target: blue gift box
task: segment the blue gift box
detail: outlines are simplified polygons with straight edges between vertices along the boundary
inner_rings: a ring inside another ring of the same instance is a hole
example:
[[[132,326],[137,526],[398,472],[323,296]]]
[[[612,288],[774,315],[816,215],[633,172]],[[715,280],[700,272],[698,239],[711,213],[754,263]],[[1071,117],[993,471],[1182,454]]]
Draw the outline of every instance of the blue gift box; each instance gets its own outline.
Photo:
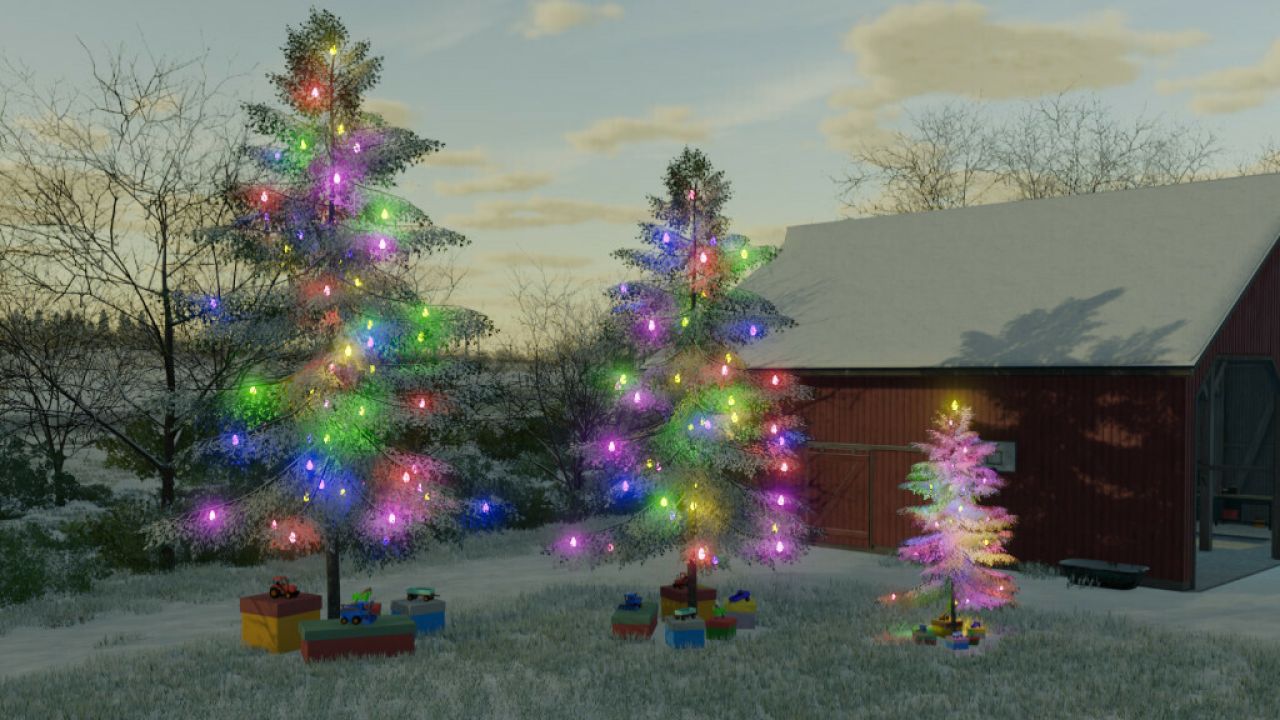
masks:
[[[391,614],[408,616],[416,625],[418,634],[427,634],[442,630],[445,626],[445,601],[438,598],[427,601],[418,599],[412,600],[396,600],[391,604]]]
[[[664,636],[667,645],[674,648],[701,648],[705,647],[706,634],[705,621],[693,617],[693,619],[669,619],[664,622]]]
[[[948,649],[955,650],[967,650],[970,646],[969,638],[959,633],[956,633],[951,636],[944,638],[944,644]]]

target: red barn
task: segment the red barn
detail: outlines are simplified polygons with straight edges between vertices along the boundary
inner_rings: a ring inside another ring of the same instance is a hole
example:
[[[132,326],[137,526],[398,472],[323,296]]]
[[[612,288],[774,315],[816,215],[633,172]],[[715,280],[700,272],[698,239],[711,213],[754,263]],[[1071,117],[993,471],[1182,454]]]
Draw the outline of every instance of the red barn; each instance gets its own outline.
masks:
[[[994,501],[1020,516],[1011,550],[1020,560],[1050,563],[1073,557],[1148,565],[1147,585],[1177,589],[1196,587],[1197,559],[1227,523],[1253,531],[1264,566],[1280,556],[1280,534],[1255,528],[1277,526],[1277,407],[1280,396],[1280,175],[1273,174],[1180,185],[789,227],[781,256],[748,279],[744,287],[773,301],[799,326],[765,339],[742,353],[754,368],[786,368],[815,389],[815,398],[804,410],[812,437],[806,466],[812,522],[826,531],[824,542],[856,548],[893,548],[916,532],[899,510],[918,499],[898,488],[912,464],[924,458],[910,444],[924,440],[933,415],[954,399],[975,409],[975,431],[1002,448],[991,463],[1008,482]]]

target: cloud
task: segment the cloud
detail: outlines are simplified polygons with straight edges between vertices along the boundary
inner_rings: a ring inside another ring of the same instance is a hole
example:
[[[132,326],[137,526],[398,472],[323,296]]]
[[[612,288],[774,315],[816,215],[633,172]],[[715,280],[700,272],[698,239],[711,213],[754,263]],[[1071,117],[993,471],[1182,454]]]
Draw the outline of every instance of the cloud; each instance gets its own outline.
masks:
[[[1280,40],[1276,40],[1256,65],[1241,66],[1208,72],[1189,78],[1161,82],[1156,87],[1162,94],[1174,94],[1191,90],[1190,106],[1194,112],[1201,114],[1231,113],[1259,106],[1265,102],[1268,96],[1280,90]]]
[[[619,146],[626,143],[670,139],[690,142],[708,138],[709,130],[706,122],[691,120],[691,110],[687,107],[676,107],[665,106],[654,108],[649,118],[632,118],[618,117],[602,119],[582,131],[568,133],[565,137],[580,152],[599,152],[615,154]]]
[[[540,253],[512,252],[503,253],[487,253],[484,259],[495,265],[509,266],[518,265],[531,265],[548,269],[563,270],[579,270],[595,264],[593,258],[582,256],[571,256]]]
[[[426,156],[423,163],[430,166],[447,167],[488,167],[491,163],[487,150],[478,147],[470,150],[452,150],[447,147],[439,152]]]
[[[412,111],[406,103],[396,100],[377,98],[369,98],[364,101],[364,110],[380,115],[392,126],[406,128],[410,127],[417,121],[418,117],[416,113]]]
[[[535,197],[520,201],[490,201],[477,203],[472,214],[451,216],[446,221],[446,226],[473,229],[509,229],[563,225],[572,225],[595,221],[623,224],[636,223],[647,215],[645,208],[608,205],[575,200]]]
[[[547,184],[552,181],[552,176],[544,173],[528,173],[515,172],[452,182],[436,181],[434,190],[443,195],[466,195],[484,193],[516,192],[533,189]]]
[[[1035,97],[1072,89],[1097,89],[1131,84],[1137,77],[1141,58],[1163,56],[1206,42],[1208,36],[1197,30],[1170,32],[1142,32],[1128,28],[1124,15],[1110,10],[1073,24],[992,21],[985,6],[967,1],[951,4],[932,2],[892,8],[870,22],[856,24],[845,37],[844,49],[857,57],[856,66],[864,84],[835,93],[828,102],[845,113],[821,124],[830,145],[847,151],[876,136],[883,113],[904,100],[935,92],[991,100]]]
[[[531,5],[530,14],[522,31],[525,38],[534,38],[559,34],[575,27],[595,23],[605,19],[619,19],[623,14],[623,9],[619,4],[610,3],[594,6],[570,0],[538,0]]]

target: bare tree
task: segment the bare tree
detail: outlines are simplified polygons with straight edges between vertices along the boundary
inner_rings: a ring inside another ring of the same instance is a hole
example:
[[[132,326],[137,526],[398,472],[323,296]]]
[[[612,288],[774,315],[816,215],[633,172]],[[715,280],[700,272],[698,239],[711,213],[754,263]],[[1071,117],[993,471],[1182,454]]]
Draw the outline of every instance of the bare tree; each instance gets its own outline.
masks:
[[[1237,168],[1240,175],[1264,174],[1280,172],[1280,146],[1272,139],[1261,147],[1254,162],[1242,164]]]
[[[954,103],[908,115],[909,130],[895,132],[887,144],[867,144],[852,153],[852,168],[840,182],[846,206],[857,215],[898,214],[961,207],[981,202],[992,183],[993,148],[985,119],[976,107]]]
[[[1221,150],[1212,132],[1141,116],[1126,126],[1095,96],[1080,98],[1064,94],[1028,103],[1003,125],[992,122],[974,105],[949,104],[909,116],[907,130],[895,132],[888,144],[868,146],[852,154],[852,171],[839,183],[845,204],[852,213],[866,215],[891,214],[950,208],[996,201],[1040,198],[1188,182],[1213,177],[1212,163]]]
[[[1013,198],[1030,199],[1182,183],[1207,178],[1211,162],[1219,150],[1214,134],[1181,125],[1169,125],[1156,118],[1140,116],[1126,126],[1095,96],[1077,99],[1062,94],[1027,104],[1017,116],[993,133],[995,170]]]
[[[133,321],[119,328],[117,341],[95,353],[93,365],[73,381],[52,372],[40,373],[45,385],[126,450],[159,481],[162,508],[173,504],[182,445],[203,402],[216,394],[244,368],[260,361],[280,330],[258,324],[255,337],[232,322],[212,333],[219,320],[247,318],[276,302],[276,279],[242,265],[234,251],[209,231],[234,220],[228,189],[242,182],[247,166],[235,103],[225,95],[225,83],[210,82],[199,62],[142,61],[117,51],[100,64],[88,50],[92,81],[84,90],[39,87],[27,69],[7,66],[12,82],[0,88],[0,185],[8,188],[0,212],[0,252],[13,285],[8,295],[29,306],[105,311]],[[38,349],[19,341],[12,347],[20,359],[39,367],[42,360]],[[103,405],[102,389],[112,387],[115,402]],[[163,564],[173,563],[172,547],[161,553]]]
[[[598,508],[590,486],[592,475],[584,446],[597,436],[600,425],[607,420],[613,405],[613,389],[606,375],[611,364],[621,358],[621,345],[609,337],[604,318],[608,312],[603,296],[596,298],[586,286],[567,278],[550,276],[540,267],[534,277],[513,272],[511,298],[518,320],[521,335],[508,341],[505,348],[511,361],[503,376],[505,410],[508,416],[525,420],[519,425],[543,451],[534,461],[547,478],[554,482],[565,503],[568,519],[580,519]]]

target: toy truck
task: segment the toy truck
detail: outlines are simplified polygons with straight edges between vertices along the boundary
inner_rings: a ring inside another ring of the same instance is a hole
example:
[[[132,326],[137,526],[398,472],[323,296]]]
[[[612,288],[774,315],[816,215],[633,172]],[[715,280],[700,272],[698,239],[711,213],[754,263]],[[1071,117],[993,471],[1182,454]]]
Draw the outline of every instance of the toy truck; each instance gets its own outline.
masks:
[[[340,623],[344,625],[349,623],[353,625],[372,624],[376,621],[378,616],[374,611],[374,603],[370,602],[371,588],[365,588],[362,592],[353,593],[353,603],[340,605],[339,617]]]
[[[282,597],[291,599],[299,596],[300,592],[295,584],[290,583],[287,576],[274,576],[272,584],[268,591],[269,598],[278,599]]]
[[[436,598],[438,595],[433,588],[425,587],[414,587],[407,590],[407,600],[411,601],[415,600],[430,601]]]

